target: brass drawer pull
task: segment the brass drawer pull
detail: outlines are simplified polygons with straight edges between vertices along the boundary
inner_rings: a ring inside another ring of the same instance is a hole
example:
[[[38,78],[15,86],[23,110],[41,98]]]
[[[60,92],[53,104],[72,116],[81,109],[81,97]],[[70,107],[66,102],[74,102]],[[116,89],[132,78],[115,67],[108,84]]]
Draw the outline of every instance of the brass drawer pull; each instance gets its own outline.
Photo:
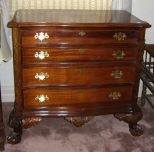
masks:
[[[119,41],[124,40],[127,38],[126,34],[121,32],[117,33],[116,32],[113,36],[113,38],[114,38]]]
[[[49,100],[49,97],[46,95],[41,94],[43,95],[38,95],[35,97],[35,101],[40,102],[40,103],[45,102]]]
[[[42,41],[45,39],[48,39],[49,37],[50,36],[46,33],[40,32],[41,33],[36,33],[34,37],[34,38],[39,40]]]
[[[86,35],[86,32],[82,31],[78,33],[80,35],[78,36],[82,36],[81,37]]]
[[[42,51],[38,52],[35,52],[34,57],[39,59],[42,60],[49,57],[49,55],[47,51],[46,52]]]
[[[119,70],[114,70],[116,71],[112,71],[110,75],[112,75],[110,76],[116,79],[119,79],[120,78],[124,75],[123,71]]]
[[[121,98],[121,94],[122,93],[118,92],[114,91],[116,92],[112,92],[109,94],[109,98],[113,99],[114,100],[119,100],[117,99]]]
[[[41,81],[46,79],[50,77],[49,76],[48,73],[40,72],[41,73],[36,73],[35,75],[35,79],[41,80]]]
[[[78,68],[78,72],[80,75],[84,75],[85,71],[85,69],[83,68],[79,69]]]
[[[79,53],[82,54],[83,54],[87,51],[84,49],[79,49]]]
[[[117,50],[119,51],[114,51],[112,55],[114,58],[119,59],[123,59],[125,55],[126,55],[124,51],[123,51]]]

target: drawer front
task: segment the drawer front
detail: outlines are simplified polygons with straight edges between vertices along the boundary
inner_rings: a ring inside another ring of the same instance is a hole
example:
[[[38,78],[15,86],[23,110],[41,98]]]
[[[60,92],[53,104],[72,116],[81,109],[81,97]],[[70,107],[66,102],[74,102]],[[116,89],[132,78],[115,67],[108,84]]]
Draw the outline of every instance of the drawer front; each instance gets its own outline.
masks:
[[[24,87],[37,85],[35,86],[46,85],[57,86],[57,85],[61,86],[78,85],[99,85],[103,84],[120,83],[133,83],[134,81],[135,69],[132,67],[96,67],[92,66],[88,67],[81,66],[79,67],[74,66],[70,67],[57,67],[37,68],[27,68],[23,69],[23,85]]]
[[[137,51],[137,48],[90,48],[77,48],[79,49],[73,48],[41,48],[30,48],[28,49],[23,49],[23,64],[32,64],[48,63],[53,61],[57,62],[70,61],[97,61],[101,60],[106,61],[126,61],[135,60],[136,55]]]
[[[24,96],[24,106],[25,108],[29,108],[39,106],[45,106],[63,104],[68,104],[85,103],[89,103],[106,102],[110,103],[111,102],[115,103],[115,104],[119,102],[127,102],[131,100],[132,98],[132,88],[131,86],[127,87],[129,86],[125,87],[121,87],[103,88],[92,88],[80,89],[76,89],[70,90],[72,89],[63,90],[57,89],[59,90],[54,89],[48,90],[42,89],[44,90],[31,90],[33,89],[26,90],[23,92]]]
[[[82,46],[99,45],[108,44],[106,45],[117,44],[137,44],[138,40],[138,32],[134,30],[135,31],[121,30],[103,30],[105,31],[99,30],[72,30],[64,29],[66,30],[44,29],[30,29],[28,30],[24,30],[20,33],[22,33],[22,45],[23,47],[27,47],[32,46],[30,47],[37,46],[62,46],[77,46],[75,45]]]

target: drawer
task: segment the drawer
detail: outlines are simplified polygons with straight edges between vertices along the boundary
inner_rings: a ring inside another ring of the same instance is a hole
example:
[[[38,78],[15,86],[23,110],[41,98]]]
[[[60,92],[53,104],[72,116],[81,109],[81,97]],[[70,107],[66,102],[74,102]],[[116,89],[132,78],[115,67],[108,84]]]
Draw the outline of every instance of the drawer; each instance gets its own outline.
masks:
[[[29,108],[37,106],[45,106],[63,104],[67,104],[86,103],[93,103],[106,102],[110,103],[111,102],[117,104],[115,103],[122,102],[127,102],[131,100],[132,98],[132,87],[130,86],[126,86],[128,87],[122,87],[102,88],[96,88],[76,89],[55,89],[45,90],[47,89],[37,90],[29,89],[24,91],[23,93],[24,95],[24,106],[25,108]]]
[[[101,61],[99,60],[108,61],[128,61],[135,60],[138,48],[134,47],[127,48],[123,47],[124,48],[117,47],[115,48],[31,48],[23,49],[23,64],[35,64],[48,63],[54,61],[54,62],[73,61]]]
[[[81,30],[83,29],[79,30],[75,29],[74,30],[68,29],[62,29],[64,30],[58,29],[34,29],[36,28],[32,29],[22,30],[21,34],[22,36],[22,45],[23,47],[27,47],[32,46],[30,47],[41,46],[51,46],[49,47],[56,46],[64,47],[67,46],[87,46],[98,45],[102,45],[107,44],[105,45],[118,44],[137,44],[138,40],[138,32],[134,30],[135,31],[123,30]]]
[[[82,85],[99,85],[103,84],[120,83],[133,83],[134,81],[135,69],[132,67],[108,67],[96,66],[83,65],[85,66],[81,66],[61,67],[53,67],[31,68],[27,68],[23,69],[23,87],[34,86],[46,85],[51,86],[57,86]]]

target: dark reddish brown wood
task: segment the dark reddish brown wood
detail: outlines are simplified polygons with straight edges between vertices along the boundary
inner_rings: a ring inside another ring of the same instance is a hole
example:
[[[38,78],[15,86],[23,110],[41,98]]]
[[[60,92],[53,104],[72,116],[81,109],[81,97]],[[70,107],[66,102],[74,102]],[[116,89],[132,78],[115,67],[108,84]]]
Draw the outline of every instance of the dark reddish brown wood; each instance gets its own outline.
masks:
[[[91,106],[91,104],[87,103],[81,103],[83,104],[78,103],[70,104],[64,106],[63,103],[61,106],[60,104],[47,106],[33,106],[25,107],[23,111],[23,117],[41,117],[49,117],[53,116],[56,117],[60,117],[73,116],[71,117],[80,116],[94,116],[108,114],[112,114],[117,113],[117,109],[118,109],[118,113],[133,113],[133,108],[131,104],[131,101],[130,103],[126,102],[118,102],[118,104],[113,104],[112,102],[112,108],[111,106],[111,102],[103,102],[103,106],[102,107],[102,102],[100,103],[96,103]]]
[[[13,33],[13,58],[14,58],[13,62],[15,66],[14,67],[14,75],[15,91],[15,111],[14,115],[18,116],[16,117],[21,116],[22,108],[23,108],[22,97],[21,99],[22,95],[22,91],[21,89],[22,83],[22,79],[18,79],[22,77],[22,70],[21,65],[22,67],[21,55],[22,57],[21,50],[21,45],[20,40],[21,42],[20,35],[20,30],[19,32],[18,28],[13,28],[12,35]]]
[[[112,48],[108,47],[104,48],[84,48],[78,47],[80,48],[28,48],[24,49],[23,47],[23,64],[25,65],[32,64],[36,64],[53,62],[61,62],[66,61],[64,62],[71,61],[112,61],[130,61],[135,60],[135,58],[137,54],[137,48],[135,47],[118,47]],[[43,59],[36,58],[35,55],[37,53],[42,52],[40,51],[46,52],[50,55],[49,56]],[[114,54],[118,53],[120,50],[120,52],[122,51],[125,55],[121,58],[116,58],[116,56]]]
[[[47,10],[41,10],[32,9],[28,10],[21,10],[17,11],[13,19],[9,24],[9,27],[41,27],[39,26],[43,27],[45,26],[57,28],[58,27],[64,28],[67,27],[74,27],[78,29],[81,27],[84,28],[93,27],[98,29],[103,27],[103,29],[108,28],[119,28],[123,27],[130,28],[142,28],[151,27],[148,23],[141,20],[126,11],[106,10],[78,10],[57,10],[51,9]]]
[[[145,29],[151,26],[147,23],[142,21],[125,11],[104,11],[58,10],[19,10],[15,15],[13,20],[7,25],[13,29],[14,63],[15,87],[15,105],[13,113],[10,116],[10,126],[15,129],[9,138],[9,143],[16,143],[20,142],[21,138],[23,124],[23,120],[32,120],[36,117],[40,119],[45,116],[68,117],[72,116],[77,117],[88,116],[92,116],[104,114],[115,114],[119,116],[124,113],[126,114],[124,119],[131,119],[128,123],[133,135],[141,133],[137,123],[140,119],[141,114],[138,109],[137,103],[137,99],[142,56],[144,45]],[[36,35],[42,33],[50,36],[45,39],[39,40]],[[40,75],[41,71],[47,76],[43,81]],[[38,56],[41,51],[46,54],[46,57]]]
[[[7,142],[11,144],[16,144],[20,142],[21,141],[22,131],[22,120],[21,116],[19,117],[17,117],[15,113],[15,109],[13,109],[10,114],[9,119],[9,123],[8,121],[9,126],[13,128],[13,132],[12,130],[9,135],[7,137]]]
[[[124,121],[128,123],[129,125],[129,129],[130,133],[134,136],[138,136],[142,135],[144,131],[142,126],[136,123],[141,120],[143,116],[141,110],[139,108],[135,108],[133,113],[127,114],[126,113],[116,114],[114,116],[121,121]]]
[[[116,103],[116,104],[119,102],[127,102],[131,100],[132,96],[132,88],[131,86],[129,87],[119,87],[105,88],[101,88],[77,89],[57,90],[59,89],[47,90],[35,90],[29,89],[25,91],[24,92],[24,107],[35,106],[43,106],[59,104],[64,104],[62,105],[68,104],[72,104],[81,103],[79,104],[86,103],[90,103],[107,102]],[[41,101],[35,99],[38,95],[47,95],[48,99],[48,100],[44,102],[39,102]],[[120,94],[120,96],[115,99],[110,95],[115,92],[121,93]]]
[[[45,68],[47,67],[31,68],[27,68],[23,69],[23,87],[38,86],[42,86],[46,85],[57,86],[57,85],[62,86],[68,86],[73,85],[71,86],[80,85],[95,85],[108,84],[127,83],[133,83],[134,81],[135,68],[130,66],[126,66],[122,67],[116,66],[100,67],[99,68],[97,64],[96,65],[90,66],[78,66],[66,67],[68,66],[62,67],[51,67]],[[44,79],[38,78],[44,75]]]
[[[33,28],[26,31],[22,31],[22,46],[25,47],[29,47],[42,46],[47,45],[45,46],[61,45],[65,45],[69,46],[69,44],[73,45],[74,46],[83,45],[81,46],[88,45],[95,45],[114,44],[124,43],[131,44],[137,44],[138,39],[138,31],[126,30],[127,29],[113,30],[106,30],[106,31],[90,29],[88,30],[75,30],[77,29],[70,30],[66,29],[61,31],[62,30],[49,30],[45,28],[39,29],[38,29]],[[34,39],[34,37],[36,34],[41,32],[46,33],[49,35],[49,38],[42,41],[41,42],[36,39]],[[113,36],[116,34],[114,33],[118,33],[120,32],[125,33],[127,36],[125,40],[121,41],[116,40]],[[85,33],[85,35],[81,36],[80,35],[81,31]],[[101,40],[104,39],[104,41]]]
[[[12,130],[7,138],[7,142],[13,144],[19,143],[21,141],[22,131],[22,113],[23,107],[22,96],[22,92],[21,88],[22,84],[22,79],[18,79],[22,77],[21,73],[22,71],[21,64],[21,54],[20,37],[20,30],[19,32],[18,28],[13,28],[13,60],[15,66],[14,67],[14,74],[15,92],[15,103],[14,108],[10,114],[9,121],[9,126],[13,128],[13,132]]]

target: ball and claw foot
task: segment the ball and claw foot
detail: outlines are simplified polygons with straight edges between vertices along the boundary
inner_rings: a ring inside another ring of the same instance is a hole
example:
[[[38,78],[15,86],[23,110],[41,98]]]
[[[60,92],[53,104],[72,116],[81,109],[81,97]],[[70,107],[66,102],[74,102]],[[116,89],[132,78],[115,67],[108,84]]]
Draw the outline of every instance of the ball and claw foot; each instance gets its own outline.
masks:
[[[114,115],[115,117],[121,121],[125,121],[124,122],[128,123],[129,127],[129,130],[132,136],[141,136],[143,133],[144,132],[143,127],[136,123],[142,119],[142,113],[139,107],[137,105],[136,108],[133,113],[127,113],[129,114],[125,113],[118,113]]]
[[[8,135],[7,139],[7,143],[12,144],[16,144],[20,142],[21,140],[21,134],[16,132],[12,132]]]
[[[139,136],[143,135],[144,131],[143,127],[141,125],[137,124],[135,125],[129,125],[129,130],[132,136]]]
[[[15,113],[13,109],[12,112],[10,114],[9,121],[8,123],[11,128],[13,128],[13,131],[8,135],[7,139],[7,143],[12,144],[16,144],[20,143],[22,136],[22,129],[24,128],[28,128],[36,124],[41,121],[41,118],[40,117],[24,118],[19,117],[15,117]]]

